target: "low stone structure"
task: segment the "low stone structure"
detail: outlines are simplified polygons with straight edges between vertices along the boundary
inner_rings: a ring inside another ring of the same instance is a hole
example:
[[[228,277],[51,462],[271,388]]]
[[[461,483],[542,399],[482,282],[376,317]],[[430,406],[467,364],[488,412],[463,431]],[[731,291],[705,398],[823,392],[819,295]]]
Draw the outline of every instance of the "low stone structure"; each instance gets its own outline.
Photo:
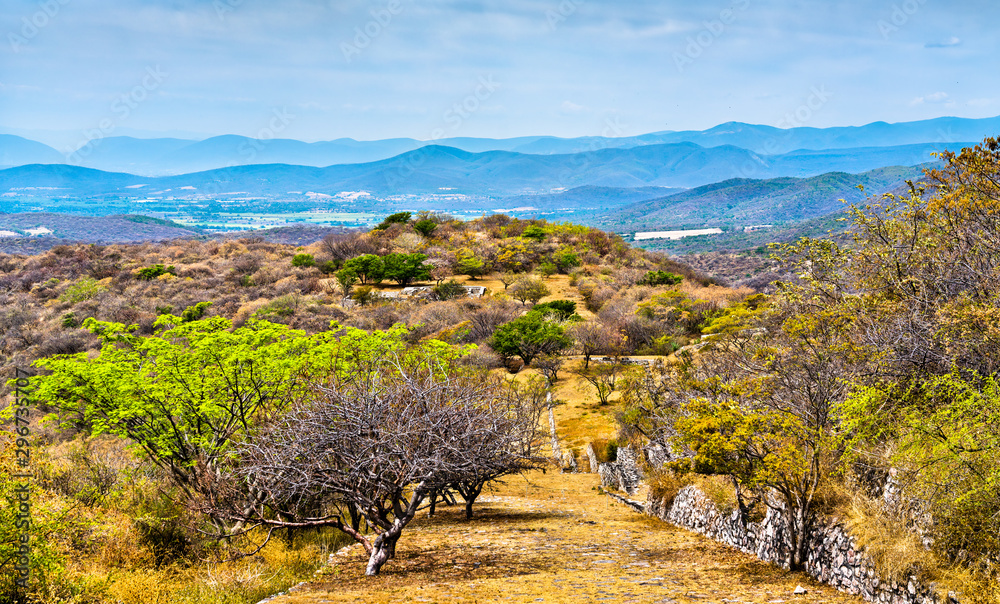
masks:
[[[921,585],[914,576],[903,582],[881,580],[871,562],[842,525],[830,521],[815,525],[807,537],[808,556],[804,570],[818,580],[851,594],[860,595],[868,601],[887,604],[959,604],[953,594],[943,598],[935,596],[933,586]],[[784,565],[788,557],[785,533],[785,523],[780,510],[770,507],[762,521],[743,524],[738,509],[728,514],[721,513],[710,499],[694,486],[682,488],[669,505],[651,495],[646,505],[646,513],[732,546],[768,562]]]
[[[903,582],[882,580],[871,561],[857,545],[844,526],[830,519],[815,524],[806,538],[808,554],[804,570],[819,581],[833,586],[840,590],[880,604],[959,604],[956,595],[938,596],[933,585],[923,585],[913,576]],[[743,522],[739,510],[723,514],[710,499],[694,485],[680,490],[672,500],[664,501],[651,492],[645,505],[613,493],[607,493],[626,505],[754,555],[764,561],[784,566],[789,558],[783,510],[770,506],[761,522]],[[599,464],[602,486],[634,495],[643,477],[631,447],[620,447],[616,462]],[[660,447],[647,449],[642,452],[650,462],[673,458],[672,453]]]
[[[637,490],[643,477],[635,458],[635,454],[631,447],[619,447],[617,451],[617,457],[615,462],[602,463],[598,464],[598,471],[601,477],[601,486],[621,490],[633,496]]]

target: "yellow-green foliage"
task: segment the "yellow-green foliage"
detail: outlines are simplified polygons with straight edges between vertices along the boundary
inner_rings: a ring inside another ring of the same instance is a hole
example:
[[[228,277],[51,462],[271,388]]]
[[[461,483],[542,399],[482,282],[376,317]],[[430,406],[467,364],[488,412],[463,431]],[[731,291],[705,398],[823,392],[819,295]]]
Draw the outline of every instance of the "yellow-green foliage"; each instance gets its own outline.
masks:
[[[665,468],[653,470],[649,475],[646,481],[649,487],[651,498],[661,502],[664,508],[669,508],[672,503],[681,489],[693,483],[693,476],[689,473],[677,472],[671,469]]]
[[[76,303],[91,299],[95,297],[102,291],[108,288],[105,285],[95,279],[88,277],[84,277],[68,287],[65,291],[59,298],[60,302]]]

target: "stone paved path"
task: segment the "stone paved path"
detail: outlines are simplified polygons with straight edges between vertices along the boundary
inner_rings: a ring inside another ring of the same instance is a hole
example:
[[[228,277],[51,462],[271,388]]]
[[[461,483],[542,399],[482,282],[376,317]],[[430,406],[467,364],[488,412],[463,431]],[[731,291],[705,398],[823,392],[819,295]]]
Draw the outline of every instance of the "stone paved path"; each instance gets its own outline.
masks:
[[[419,518],[402,536],[395,560],[388,562],[379,578],[363,577],[365,554],[357,545],[337,553],[315,581],[274,600],[270,604],[429,602],[447,603],[496,602],[734,603],[803,603],[856,604],[863,601],[818,584],[802,573],[789,573],[697,535],[636,513],[596,491],[597,475],[563,475],[552,472],[511,479],[494,493],[485,493],[477,507],[477,518],[466,522],[459,508],[441,508],[434,519]],[[792,595],[798,584],[809,590],[806,595]]]

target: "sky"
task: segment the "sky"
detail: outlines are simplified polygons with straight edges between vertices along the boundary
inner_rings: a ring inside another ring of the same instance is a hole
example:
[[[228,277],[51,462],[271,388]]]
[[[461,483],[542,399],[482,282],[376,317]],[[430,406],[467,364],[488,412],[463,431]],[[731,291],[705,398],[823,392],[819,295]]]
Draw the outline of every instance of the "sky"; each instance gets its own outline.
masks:
[[[0,14],[0,129],[69,150],[98,135],[205,137],[222,134],[306,140],[469,137],[632,135],[667,130],[701,130],[730,120],[769,125],[826,127],[920,120],[939,116],[990,117],[1000,115],[1000,54],[1000,4],[992,0],[707,1],[673,0],[201,0],[2,0]]]

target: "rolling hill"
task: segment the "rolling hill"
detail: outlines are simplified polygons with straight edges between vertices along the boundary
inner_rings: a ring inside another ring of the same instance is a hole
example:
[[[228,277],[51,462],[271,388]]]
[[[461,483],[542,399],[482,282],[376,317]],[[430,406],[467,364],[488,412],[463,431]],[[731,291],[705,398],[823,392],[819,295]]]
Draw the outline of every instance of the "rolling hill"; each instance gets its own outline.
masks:
[[[794,223],[821,217],[845,209],[841,198],[849,203],[863,202],[866,194],[857,188],[862,185],[868,193],[879,194],[899,187],[905,180],[920,178],[920,168],[889,167],[873,170],[859,174],[833,172],[809,178],[782,177],[763,180],[731,179],[654,200],[644,200],[594,218],[595,224],[606,229],[620,231],[652,231],[681,227],[723,227]]]
[[[388,159],[428,146],[446,146],[473,153],[501,151],[533,155],[552,155],[593,154],[603,150],[636,148],[645,146],[693,143],[703,148],[738,147],[759,155],[782,155],[801,150],[863,149],[921,144],[954,147],[961,141],[977,141],[1000,134],[1000,118],[972,119],[943,117],[936,119],[892,124],[880,122],[855,127],[815,128],[801,127],[784,129],[738,122],[725,123],[703,131],[667,131],[631,136],[611,137],[591,136],[571,138],[548,136],[528,136],[504,139],[462,137],[423,141],[408,138],[362,141],[347,138],[309,143],[290,139],[257,139],[233,135],[218,136],[199,141],[174,138],[154,138],[108,137],[90,142],[73,154],[64,154],[48,146],[13,135],[0,135],[0,168],[39,163],[67,163],[112,172],[123,172],[151,177],[182,174],[243,165],[277,163],[321,167],[342,164],[370,163]]]
[[[362,164],[344,164],[320,168],[297,165],[271,164],[240,166],[174,176],[149,178],[64,165],[30,165],[0,171],[0,194],[57,191],[59,196],[89,197],[115,195],[131,196],[216,198],[235,195],[276,199],[299,196],[306,192],[334,195],[349,191],[365,191],[372,195],[421,195],[456,194],[491,197],[505,197],[554,192],[581,187],[630,188],[657,187],[690,188],[741,178],[809,177],[836,171],[857,173],[895,165],[905,166],[926,162],[940,145],[928,144],[866,150],[840,150],[764,156],[733,146],[705,148],[689,142],[620,149],[607,149],[571,155],[533,155],[502,151],[472,153],[449,147],[429,146],[385,160]]]

